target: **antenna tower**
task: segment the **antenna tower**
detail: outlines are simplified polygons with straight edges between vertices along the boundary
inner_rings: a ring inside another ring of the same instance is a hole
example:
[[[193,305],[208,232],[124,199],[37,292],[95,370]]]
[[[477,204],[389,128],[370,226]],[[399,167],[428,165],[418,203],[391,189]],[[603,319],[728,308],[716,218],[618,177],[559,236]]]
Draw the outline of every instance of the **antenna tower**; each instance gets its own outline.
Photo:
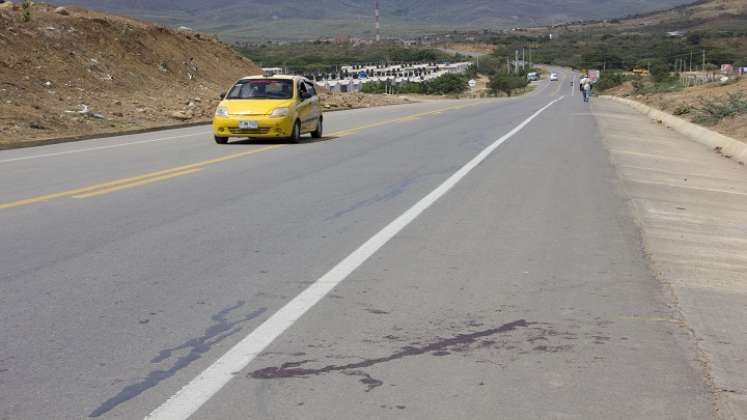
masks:
[[[381,40],[381,33],[380,12],[380,7],[379,0],[375,0],[375,16],[376,42],[380,42]]]

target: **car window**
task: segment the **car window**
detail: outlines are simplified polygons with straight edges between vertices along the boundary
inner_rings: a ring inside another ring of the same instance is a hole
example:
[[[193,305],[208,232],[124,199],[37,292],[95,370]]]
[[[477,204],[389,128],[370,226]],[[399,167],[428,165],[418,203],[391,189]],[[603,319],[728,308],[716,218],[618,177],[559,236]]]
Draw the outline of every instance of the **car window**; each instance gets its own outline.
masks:
[[[307,89],[306,84],[302,81],[298,81],[299,98],[302,97],[303,94],[307,93]]]
[[[306,86],[307,90],[311,95],[313,97],[317,96],[317,93],[313,84],[309,83],[304,83]]]
[[[292,98],[292,81],[279,79],[253,79],[251,80],[242,80],[232,87],[227,96],[227,99],[288,99]]]

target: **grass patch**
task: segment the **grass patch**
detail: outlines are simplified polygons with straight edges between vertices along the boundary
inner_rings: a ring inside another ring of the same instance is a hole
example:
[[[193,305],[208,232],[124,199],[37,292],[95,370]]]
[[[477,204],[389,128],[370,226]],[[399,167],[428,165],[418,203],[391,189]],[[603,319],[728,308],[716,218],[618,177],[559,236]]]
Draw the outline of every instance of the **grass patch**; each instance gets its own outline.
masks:
[[[632,82],[634,90],[634,94],[639,95],[647,95],[669,93],[681,90],[686,87],[678,80],[662,82],[654,82],[641,79],[637,79]]]

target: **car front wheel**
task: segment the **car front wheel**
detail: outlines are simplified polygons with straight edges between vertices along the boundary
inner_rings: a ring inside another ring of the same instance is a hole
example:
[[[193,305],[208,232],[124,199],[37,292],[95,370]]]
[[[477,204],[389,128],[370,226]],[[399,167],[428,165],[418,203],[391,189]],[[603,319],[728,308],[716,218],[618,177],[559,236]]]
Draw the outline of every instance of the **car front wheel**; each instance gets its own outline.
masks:
[[[301,131],[301,125],[299,121],[296,121],[293,126],[292,132],[290,140],[294,143],[300,143],[302,142]]]
[[[228,140],[228,137],[226,137],[214,136],[215,142],[218,144],[227,144]]]

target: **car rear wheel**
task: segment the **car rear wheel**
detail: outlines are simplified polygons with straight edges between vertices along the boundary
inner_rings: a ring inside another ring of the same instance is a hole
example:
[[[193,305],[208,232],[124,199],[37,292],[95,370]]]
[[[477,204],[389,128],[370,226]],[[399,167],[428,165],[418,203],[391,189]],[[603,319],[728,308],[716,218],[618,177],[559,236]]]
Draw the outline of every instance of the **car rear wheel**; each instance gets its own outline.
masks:
[[[226,144],[228,141],[228,137],[226,137],[214,136],[215,142],[218,144]]]
[[[296,121],[294,124],[290,140],[294,143],[301,143],[302,141],[301,129],[301,125],[299,121]]]
[[[319,118],[316,129],[311,134],[313,138],[318,139],[322,138],[323,136],[323,119]]]

